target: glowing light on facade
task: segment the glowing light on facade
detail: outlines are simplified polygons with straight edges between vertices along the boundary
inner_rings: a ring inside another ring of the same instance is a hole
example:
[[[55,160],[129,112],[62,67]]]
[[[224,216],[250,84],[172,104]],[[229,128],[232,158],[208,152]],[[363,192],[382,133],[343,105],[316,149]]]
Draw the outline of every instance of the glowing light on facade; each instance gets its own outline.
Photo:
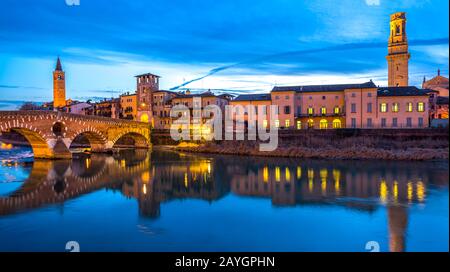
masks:
[[[288,180],[288,183],[291,179],[291,175],[290,171],[288,167],[286,167],[285,170],[285,176],[287,182]]]
[[[2,143],[1,144],[0,149],[7,150],[11,149],[13,148],[12,144]]]
[[[268,182],[269,178],[269,170],[267,166],[266,165],[263,169],[263,180],[266,184]]]
[[[296,173],[297,179],[301,179],[302,174],[302,170],[300,166],[297,167],[297,172]]]
[[[89,169],[91,165],[91,159],[90,158],[86,158],[85,163],[86,169]]]
[[[398,200],[398,182],[396,181],[394,181],[393,190],[393,194],[395,202]]]
[[[386,203],[388,195],[388,188],[386,184],[386,181],[384,180],[382,180],[380,186],[380,200],[382,203]]]
[[[276,167],[275,170],[275,178],[276,182],[280,182],[281,178],[280,169],[280,167]]]
[[[408,203],[411,203],[413,198],[413,187],[412,182],[409,181],[407,184],[407,195]]]

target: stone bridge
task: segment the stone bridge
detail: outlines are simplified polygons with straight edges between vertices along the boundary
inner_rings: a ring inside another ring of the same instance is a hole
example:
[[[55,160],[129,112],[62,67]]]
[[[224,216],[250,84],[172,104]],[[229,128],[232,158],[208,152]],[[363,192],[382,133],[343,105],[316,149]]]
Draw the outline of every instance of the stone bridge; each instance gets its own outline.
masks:
[[[82,135],[89,140],[92,152],[104,152],[113,149],[118,141],[125,137],[133,139],[133,145],[137,148],[146,148],[150,147],[150,129],[147,123],[93,116],[79,115],[59,112],[47,111],[0,111],[0,132],[15,132],[24,136],[32,147],[35,158],[56,159],[62,159],[71,158],[70,146],[78,136]]]

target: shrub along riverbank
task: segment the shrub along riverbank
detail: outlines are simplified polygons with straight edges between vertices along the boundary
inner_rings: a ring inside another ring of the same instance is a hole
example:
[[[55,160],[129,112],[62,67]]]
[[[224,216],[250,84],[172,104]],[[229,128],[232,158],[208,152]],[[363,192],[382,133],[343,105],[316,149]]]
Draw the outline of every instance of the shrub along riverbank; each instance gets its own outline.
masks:
[[[259,151],[259,141],[218,141],[195,144],[182,144],[172,147],[177,150],[187,152],[210,153],[252,156],[284,157],[330,159],[372,159],[395,160],[446,160],[449,156],[449,147],[448,130],[437,130],[428,129],[424,130],[357,130],[301,131],[280,131],[278,148],[274,151],[268,152]]]

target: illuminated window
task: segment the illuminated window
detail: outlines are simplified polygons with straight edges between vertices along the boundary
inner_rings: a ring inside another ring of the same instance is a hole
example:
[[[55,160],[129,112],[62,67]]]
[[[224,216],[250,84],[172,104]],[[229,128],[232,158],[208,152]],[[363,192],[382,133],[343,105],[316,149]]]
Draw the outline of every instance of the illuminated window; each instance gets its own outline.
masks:
[[[340,113],[340,109],[337,105],[334,109],[334,114],[339,114]]]
[[[387,103],[381,103],[380,106],[380,112],[384,112],[383,113],[387,112]]]
[[[308,110],[308,115],[313,115],[314,113],[314,109],[311,107],[309,107]]]
[[[393,103],[392,106],[392,112],[398,112],[399,110],[399,104],[397,103]]]
[[[268,121],[267,120],[263,120],[263,128],[267,128],[268,124]]]
[[[301,129],[302,128],[302,124],[301,121],[298,120],[297,123],[297,129]]]
[[[290,127],[290,120],[288,119],[286,120],[285,121],[285,126],[286,128]]]
[[[338,119],[334,119],[332,123],[333,127],[334,128],[336,129],[341,128],[341,121]]]
[[[413,110],[413,103],[409,102],[407,104],[407,112],[412,112]]]
[[[322,119],[321,121],[320,119],[320,129],[327,129],[328,127],[328,121],[326,119]]]
[[[278,128],[279,128],[280,125],[279,120],[275,120],[275,127]]]
[[[322,107],[321,109],[321,113],[322,115],[326,115],[327,109],[326,111],[326,107]]]
[[[418,112],[424,112],[425,110],[425,104],[423,102],[419,102],[417,105]]]
[[[307,123],[308,123],[308,128],[313,128],[314,126],[314,121],[311,119],[309,119]]]

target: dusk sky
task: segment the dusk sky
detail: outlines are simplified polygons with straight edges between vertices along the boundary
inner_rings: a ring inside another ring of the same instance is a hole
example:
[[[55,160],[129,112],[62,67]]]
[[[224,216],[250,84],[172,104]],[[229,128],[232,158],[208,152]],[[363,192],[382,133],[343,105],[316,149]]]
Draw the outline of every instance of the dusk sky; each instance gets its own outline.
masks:
[[[387,42],[389,34],[389,14],[400,11],[407,12],[407,33],[410,44],[410,85],[420,85],[424,76],[431,79],[440,67],[442,75],[448,75],[449,59],[448,0],[346,0],[342,1],[256,0],[223,1],[195,0],[174,1],[170,0],[81,0],[79,6],[67,6],[65,0],[0,0],[0,109],[11,108],[7,100],[48,101],[52,100],[52,74],[58,54],[66,74],[67,98],[84,99],[117,96],[122,92],[135,90],[135,75],[150,72],[161,76],[161,89],[181,90],[188,88],[199,91],[209,89],[234,93],[267,92],[275,85],[297,85],[365,82],[371,79],[378,85],[387,85]],[[180,89],[176,87],[193,80]]]

